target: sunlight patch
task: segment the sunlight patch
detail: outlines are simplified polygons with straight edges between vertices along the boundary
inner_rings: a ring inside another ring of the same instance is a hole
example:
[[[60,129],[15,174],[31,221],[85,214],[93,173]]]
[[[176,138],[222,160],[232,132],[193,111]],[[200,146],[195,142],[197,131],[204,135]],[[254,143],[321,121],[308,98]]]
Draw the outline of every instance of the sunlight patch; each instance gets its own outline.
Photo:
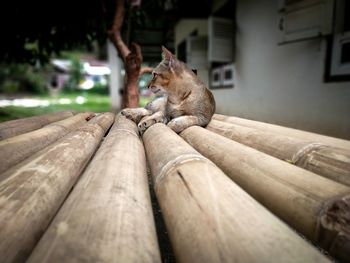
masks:
[[[50,103],[48,100],[30,99],[20,99],[8,100],[4,99],[6,100],[0,100],[0,107],[14,106],[19,107],[46,107],[50,105]]]
[[[75,101],[76,101],[77,104],[84,104],[86,101],[87,100],[83,97],[81,96],[78,96]]]
[[[67,105],[72,103],[71,99],[65,98],[60,98],[58,101],[59,104]]]

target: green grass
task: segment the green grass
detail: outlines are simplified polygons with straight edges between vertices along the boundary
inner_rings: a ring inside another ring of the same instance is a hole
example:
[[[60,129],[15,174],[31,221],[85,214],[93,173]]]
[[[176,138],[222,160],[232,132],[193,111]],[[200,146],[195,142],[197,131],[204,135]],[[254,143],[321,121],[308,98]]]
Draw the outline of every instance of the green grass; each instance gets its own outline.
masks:
[[[84,112],[89,111],[96,112],[106,112],[111,111],[110,99],[108,95],[104,95],[100,94],[85,92],[76,92],[72,93],[63,93],[56,97],[44,96],[32,96],[28,98],[35,99],[44,100],[49,102],[49,106],[41,107],[24,107],[16,106],[0,107],[0,122],[14,119],[21,118],[53,112],[68,110],[79,112]],[[83,97],[86,101],[82,104],[78,104],[75,99],[79,96]],[[71,104],[62,104],[62,100],[70,100]]]
[[[41,107],[24,107],[14,106],[0,107],[0,122],[37,115],[40,115],[52,112],[64,111],[67,110],[79,112],[85,112],[89,111],[97,113],[100,112],[106,112],[111,111],[111,106],[110,99],[109,95],[101,94],[97,92],[89,91],[83,91],[81,92],[76,92],[62,93],[56,97],[45,95],[36,95],[28,96],[25,98],[36,99],[50,102],[49,103],[49,106]],[[149,101],[153,100],[153,97],[144,97],[140,96],[140,107],[144,107]],[[75,99],[79,96],[83,97],[86,101],[82,104],[78,104]],[[62,99],[71,101],[71,104],[62,104]]]
[[[153,97],[144,97],[140,96],[140,98],[139,103],[140,107],[146,107],[144,106],[155,98]]]

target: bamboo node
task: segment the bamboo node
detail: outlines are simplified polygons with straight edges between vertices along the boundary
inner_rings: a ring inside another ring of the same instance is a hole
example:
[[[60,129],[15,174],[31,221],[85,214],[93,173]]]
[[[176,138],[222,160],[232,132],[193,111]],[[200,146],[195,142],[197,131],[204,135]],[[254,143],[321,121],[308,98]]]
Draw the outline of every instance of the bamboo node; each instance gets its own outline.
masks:
[[[322,147],[327,146],[321,143],[311,143],[309,144],[308,144],[303,147],[293,155],[291,160],[293,164],[295,164],[299,162],[304,156],[315,150],[317,150]]]
[[[113,130],[116,132],[124,132],[134,136],[138,138],[139,140],[140,138],[140,136],[136,133],[130,130],[122,128],[118,128]]]
[[[200,161],[211,162],[210,160],[198,154],[190,153],[186,154],[183,154],[167,162],[162,168],[158,175],[154,175],[154,183],[155,187],[157,187],[169,171],[176,168],[184,163],[195,161]]]

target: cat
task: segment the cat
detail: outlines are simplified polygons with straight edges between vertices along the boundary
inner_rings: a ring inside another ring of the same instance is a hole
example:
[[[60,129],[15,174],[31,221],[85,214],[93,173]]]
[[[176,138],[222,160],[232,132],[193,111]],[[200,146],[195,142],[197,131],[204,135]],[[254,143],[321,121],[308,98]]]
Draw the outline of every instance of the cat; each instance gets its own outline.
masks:
[[[163,59],[153,71],[153,77],[148,86],[149,89],[156,95],[156,99],[146,105],[145,108],[127,108],[122,110],[121,114],[137,123],[141,135],[149,127],[156,123],[164,123],[178,134],[192,125],[205,126],[209,123],[215,111],[215,101],[211,92],[185,64],[177,59],[171,52],[162,46],[162,53]]]

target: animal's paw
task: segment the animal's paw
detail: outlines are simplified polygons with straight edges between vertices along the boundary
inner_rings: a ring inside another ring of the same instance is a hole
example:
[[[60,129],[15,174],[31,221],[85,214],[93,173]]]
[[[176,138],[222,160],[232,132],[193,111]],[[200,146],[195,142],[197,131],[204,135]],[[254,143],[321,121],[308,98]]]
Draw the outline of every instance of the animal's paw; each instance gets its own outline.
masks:
[[[167,125],[168,127],[177,133],[179,133],[185,129],[182,124],[181,121],[176,120],[178,119],[174,119],[170,121]]]
[[[137,117],[134,110],[129,108],[125,108],[127,109],[124,109],[121,111],[121,115],[125,116],[125,117],[134,121],[136,121],[136,117]]]
[[[147,116],[142,119],[141,120],[138,125],[139,132],[142,134],[151,126],[156,123],[166,123],[166,120],[163,114],[158,114],[156,113],[151,116]]]

